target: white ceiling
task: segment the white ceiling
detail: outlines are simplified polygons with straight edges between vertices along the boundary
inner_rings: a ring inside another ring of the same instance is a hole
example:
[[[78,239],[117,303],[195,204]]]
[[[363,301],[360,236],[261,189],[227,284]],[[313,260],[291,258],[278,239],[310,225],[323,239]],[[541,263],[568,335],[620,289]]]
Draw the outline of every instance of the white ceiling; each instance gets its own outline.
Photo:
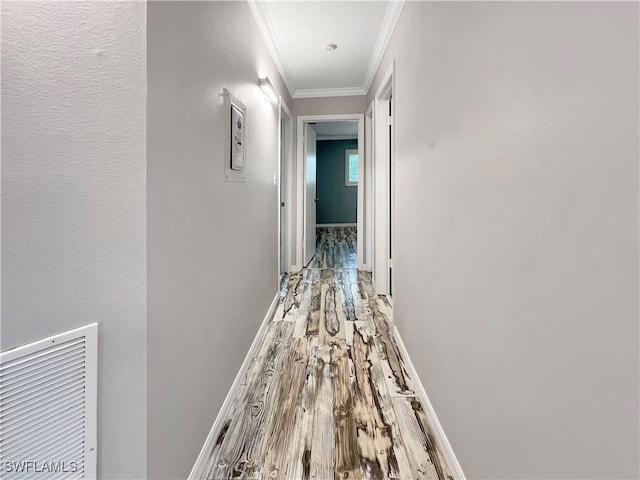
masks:
[[[338,121],[336,122],[319,122],[312,125],[312,128],[315,130],[318,140],[343,139],[357,139],[358,135],[358,125],[357,121]]]
[[[366,94],[379,64],[405,0],[313,1],[282,1],[248,0],[262,34],[292,97],[315,97]],[[321,45],[330,42],[337,44],[338,48],[330,53],[322,51]]]

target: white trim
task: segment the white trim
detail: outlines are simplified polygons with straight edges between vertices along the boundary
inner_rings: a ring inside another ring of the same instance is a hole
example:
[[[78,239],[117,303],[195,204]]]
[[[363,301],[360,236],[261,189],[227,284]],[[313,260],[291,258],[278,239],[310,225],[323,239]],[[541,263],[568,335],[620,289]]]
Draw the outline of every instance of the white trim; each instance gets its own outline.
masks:
[[[298,116],[297,124],[296,147],[296,157],[295,161],[296,167],[296,240],[296,266],[300,266],[304,267],[304,218],[305,214],[304,187],[304,146],[304,123],[302,117]]]
[[[259,30],[276,67],[282,78],[288,91],[292,98],[308,98],[367,95],[385,52],[406,0],[391,0],[388,5],[367,69],[363,86],[336,88],[304,89],[296,89],[294,81],[281,48],[264,0],[248,0],[248,4],[255,19]]]
[[[455,480],[465,480],[466,478],[458,460],[439,420],[426,392],[413,363],[398,331],[397,326],[393,325],[393,333],[396,339],[399,350],[409,374],[416,388],[416,393],[422,405],[433,434],[436,445],[452,475]]]
[[[232,402],[236,397],[249,366],[250,360],[255,354],[265,335],[267,327],[275,312],[279,303],[280,292],[277,292],[267,312],[240,368],[215,420],[202,448],[188,477],[189,480],[194,480],[202,478],[202,470],[206,461],[205,456],[209,445],[217,439],[223,425],[223,420],[229,416]]]
[[[390,1],[371,57],[366,76],[365,91],[369,90],[377,72],[392,35],[406,0],[397,0],[395,1]]]
[[[279,104],[282,110],[283,109],[285,111],[286,115],[293,119],[293,115],[291,110],[288,106],[284,100],[284,98],[280,96],[279,99]]]
[[[317,136],[316,139],[318,141],[341,140],[357,140],[357,135],[323,135],[321,136]]]
[[[255,19],[259,30],[277,69],[281,76],[290,95],[295,91],[293,80],[273,27],[265,2],[257,0],[248,0],[248,4]]]
[[[85,381],[86,402],[85,415],[85,479],[93,479],[97,478],[98,456],[98,450],[99,446],[98,441],[98,376],[100,375],[99,354],[99,325],[96,321],[73,331],[77,334],[84,333],[85,337],[86,347],[85,366],[87,374]]]
[[[366,187],[364,167],[365,138],[364,133],[364,120],[365,114],[360,114],[358,122],[358,149],[359,173],[357,199],[357,243],[356,247],[357,253],[357,264],[359,269],[364,269],[364,240],[365,220],[364,213],[365,207],[364,203],[365,199],[364,195],[364,191]]]
[[[364,221],[365,227],[364,236],[365,240],[364,251],[364,262],[363,269],[370,272],[373,265],[373,261],[372,257],[373,253],[373,207],[374,191],[373,174],[374,136],[374,103],[372,100],[365,115],[365,144],[364,173],[365,177],[364,188],[364,213],[365,217]]]
[[[304,144],[304,124],[312,122],[320,123],[347,120],[354,120],[358,122],[358,151],[359,159],[364,159],[364,114],[359,113],[355,114],[304,115],[297,116],[297,136],[296,140],[297,146],[296,168],[297,178],[296,225],[296,265],[304,264],[305,232],[306,203],[305,192],[306,186],[304,177],[305,171]],[[364,197],[362,193],[362,189],[358,189],[358,209],[357,248],[358,268],[363,269],[363,223],[364,219],[362,214]],[[363,185],[364,180],[362,167],[361,163],[359,185]]]
[[[363,87],[343,87],[339,88],[309,89],[295,90],[291,96],[293,98],[310,98],[327,97],[350,96],[359,96],[367,94],[367,90]]]
[[[328,223],[326,224],[319,224],[315,225],[318,227],[322,227],[326,228],[331,227],[357,227],[357,223]]]
[[[290,267],[289,271],[293,271],[292,258],[294,254],[292,242],[293,237],[292,218],[293,220],[292,200],[293,198],[292,187],[294,156],[293,147],[293,137],[294,129],[293,116],[291,112],[283,98],[279,96],[278,149],[279,160],[278,167],[278,189],[277,193],[278,201],[277,205],[278,225],[278,271],[281,275],[282,255],[284,255],[285,265]],[[283,159],[282,155],[283,149],[281,143],[283,134],[282,127],[283,117],[287,119],[289,132],[288,139],[291,143],[285,148],[288,148],[288,154]],[[285,203],[285,233],[286,237],[284,242],[282,242],[281,235],[282,209],[280,205],[283,200]],[[281,169],[284,162],[285,166],[285,170],[284,200],[281,196],[283,175]]]
[[[372,281],[376,294],[390,294],[389,288],[392,283],[389,273],[388,261],[389,257],[389,236],[393,234],[393,225],[389,233],[389,218],[393,222],[394,217],[389,210],[389,200],[393,192],[393,188],[389,189],[390,177],[393,181],[393,176],[390,170],[388,123],[388,99],[391,95],[395,95],[395,60],[392,61],[377,90],[374,101],[374,145],[373,172],[374,196],[373,200],[374,216],[373,224],[374,228],[373,250]],[[391,131],[392,139],[395,134],[395,125],[391,124]],[[395,147],[393,140],[391,147]]]
[[[388,98],[391,93],[393,93],[394,87],[393,83],[395,71],[395,59],[390,64],[380,84],[376,93],[375,97],[381,99]]]
[[[284,160],[282,152],[282,144],[283,130],[282,126],[283,118],[283,105],[284,103],[281,96],[279,97],[278,120],[278,155],[277,178],[277,202],[276,206],[277,218],[277,264],[278,278],[281,274],[282,266],[283,246],[282,244],[283,240],[281,235],[283,218],[281,205],[282,199],[281,190],[282,192],[282,165]]]

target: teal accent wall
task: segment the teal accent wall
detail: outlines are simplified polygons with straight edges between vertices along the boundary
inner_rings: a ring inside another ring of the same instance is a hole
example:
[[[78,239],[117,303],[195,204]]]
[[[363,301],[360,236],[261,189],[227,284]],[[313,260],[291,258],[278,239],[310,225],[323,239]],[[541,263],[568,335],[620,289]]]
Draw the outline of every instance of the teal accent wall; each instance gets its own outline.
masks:
[[[317,160],[317,196],[320,200],[317,204],[317,224],[346,223],[357,223],[357,202],[358,186],[346,186],[345,171],[345,149],[357,149],[358,145],[357,140],[323,140],[317,142],[316,156]]]

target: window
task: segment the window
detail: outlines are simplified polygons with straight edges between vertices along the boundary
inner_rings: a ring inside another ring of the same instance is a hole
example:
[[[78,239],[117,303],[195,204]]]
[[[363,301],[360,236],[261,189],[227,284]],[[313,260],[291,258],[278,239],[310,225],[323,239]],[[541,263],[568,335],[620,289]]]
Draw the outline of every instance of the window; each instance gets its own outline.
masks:
[[[359,171],[358,151],[355,149],[347,149],[345,152],[345,181],[346,186],[358,186]]]

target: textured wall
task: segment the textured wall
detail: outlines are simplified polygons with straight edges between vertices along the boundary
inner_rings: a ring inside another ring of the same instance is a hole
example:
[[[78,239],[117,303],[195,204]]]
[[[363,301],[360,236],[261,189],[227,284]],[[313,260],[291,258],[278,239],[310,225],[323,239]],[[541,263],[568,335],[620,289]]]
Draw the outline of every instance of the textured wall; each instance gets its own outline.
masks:
[[[317,198],[318,196],[316,224],[357,223],[357,196],[358,186],[345,186],[345,150],[350,149],[357,149],[358,144],[357,140],[328,140],[317,142]]]
[[[246,2],[153,2],[148,4],[148,177],[149,211],[148,221],[149,355],[149,478],[185,478],[192,467],[226,395],[278,288],[277,242],[277,192],[272,179],[278,168],[278,106],[266,101],[258,85],[258,76],[268,75],[280,93],[285,91]],[[223,159],[225,127],[221,94],[226,86],[247,105],[247,183],[225,183]]]
[[[145,4],[130,2],[2,2],[2,350],[92,322],[99,322],[98,470],[100,478],[146,478],[146,405],[145,174],[145,51],[146,45]]]
[[[394,276],[394,312],[403,338],[446,432],[469,478],[638,478],[639,371],[638,344],[638,122],[639,46],[638,3],[590,2],[406,2],[372,91],[394,58],[396,62],[395,161],[396,186]]]

